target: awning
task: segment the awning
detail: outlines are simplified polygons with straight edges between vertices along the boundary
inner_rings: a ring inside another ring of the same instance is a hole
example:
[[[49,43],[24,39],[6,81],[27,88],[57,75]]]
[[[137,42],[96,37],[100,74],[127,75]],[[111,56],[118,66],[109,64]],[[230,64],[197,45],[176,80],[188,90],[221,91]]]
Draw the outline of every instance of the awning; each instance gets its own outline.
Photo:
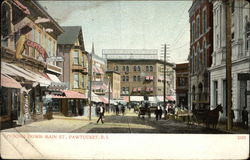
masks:
[[[126,102],[129,102],[129,96],[124,96],[120,98]]]
[[[52,98],[57,98],[62,99],[60,98],[65,99],[63,98],[68,99],[87,99],[86,95],[83,94],[75,91],[68,90],[64,90],[62,91],[65,95],[66,96],[52,95]]]
[[[16,65],[3,62],[1,62],[1,65],[2,73],[6,74],[10,76],[15,76],[22,77],[27,80],[30,81],[37,82],[41,85],[39,86],[49,86],[51,83],[51,81],[40,74],[34,72],[17,66]]]
[[[171,96],[166,96],[166,99],[169,101],[175,101],[175,98]]]
[[[133,92],[136,92],[137,90],[137,88],[133,88]]]
[[[130,101],[136,101],[137,102],[144,101],[144,97],[142,96],[130,96]]]
[[[150,80],[153,80],[153,76],[150,76]]]
[[[146,90],[148,93],[150,90],[150,88],[147,87]]]
[[[61,82],[57,76],[52,74],[47,73],[48,77],[54,82],[61,83]]]
[[[145,79],[148,80],[150,79],[150,76],[146,76]]]
[[[99,96],[100,101],[104,103],[104,104],[108,104],[108,98],[101,96]]]
[[[137,91],[140,92],[141,90],[141,88],[137,88]]]
[[[150,91],[153,91],[153,88],[151,86]]]
[[[8,88],[19,88],[17,89],[21,88],[22,88],[22,87],[19,82],[18,82],[14,79],[9,76],[2,74],[1,75],[1,86]]]

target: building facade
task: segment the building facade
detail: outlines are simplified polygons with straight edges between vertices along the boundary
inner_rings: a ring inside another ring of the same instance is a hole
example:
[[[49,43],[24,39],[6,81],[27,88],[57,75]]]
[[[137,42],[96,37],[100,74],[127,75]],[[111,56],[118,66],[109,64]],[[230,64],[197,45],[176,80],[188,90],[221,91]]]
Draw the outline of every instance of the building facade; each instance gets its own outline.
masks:
[[[176,105],[186,107],[188,107],[188,90],[189,72],[189,63],[182,63],[180,64],[176,64],[176,69],[175,67],[176,75]]]
[[[105,77],[108,81],[108,92],[110,93],[107,93],[111,95],[109,96],[107,96],[111,99],[116,100],[120,99],[120,90],[121,86],[120,88],[121,78],[120,73],[113,71],[106,71],[106,77]]]
[[[153,96],[152,101],[156,101],[156,96],[163,96],[163,92],[164,74],[163,66],[164,62],[160,60],[155,59],[155,60],[151,59],[145,60],[147,59],[107,59],[108,66],[108,70],[113,70],[120,73],[121,79],[121,96],[129,96],[130,101],[137,101],[148,100]],[[175,96],[175,72],[173,69],[174,65],[170,63],[166,63],[166,96]]]
[[[48,58],[56,55],[57,37],[64,31],[45,10],[35,1],[12,1],[6,0],[1,5],[1,72],[1,76],[5,77],[5,82],[1,84],[1,110],[1,122],[7,120],[16,120],[17,123],[24,124],[33,120],[42,119],[47,114],[48,108],[46,93],[47,87],[49,87],[54,80],[49,78],[48,71],[52,74],[61,74],[61,68],[56,66],[55,62],[47,62]],[[13,87],[8,85],[8,82],[19,84]]]
[[[61,62],[57,62],[59,66],[63,68],[63,74],[59,77],[62,82],[66,83],[68,90],[76,92],[85,95],[85,99],[74,97],[71,99],[62,99],[62,105],[60,111],[66,115],[71,114],[79,114],[80,110],[83,110],[83,106],[87,104],[88,86],[88,54],[85,50],[83,35],[82,31],[81,26],[63,26],[64,33],[58,37],[58,49],[57,56],[62,57],[63,61]]]
[[[194,0],[190,9],[189,10],[190,32],[190,43],[189,66],[190,71],[189,78],[189,103],[190,109],[197,109],[208,108],[210,104],[210,75],[208,69],[212,65],[213,42],[213,11],[212,13],[213,6],[211,0]]]
[[[249,20],[250,14],[249,10],[244,8],[249,8],[250,6],[248,2],[243,0],[233,1],[232,8],[232,109],[234,113],[235,117],[234,122],[241,122],[241,112],[243,107],[247,107],[248,112],[250,109],[250,96],[245,93],[250,90],[250,59],[249,38],[250,24]],[[225,121],[227,116],[226,97],[226,57],[226,18],[225,4],[220,1],[214,1],[213,4],[213,13],[214,17],[213,19],[214,23],[213,27],[214,33],[214,44],[213,61],[212,65],[210,69],[211,75],[211,80],[210,84],[211,88],[211,94],[210,98],[212,107],[218,104],[222,104],[224,111],[220,119]]]

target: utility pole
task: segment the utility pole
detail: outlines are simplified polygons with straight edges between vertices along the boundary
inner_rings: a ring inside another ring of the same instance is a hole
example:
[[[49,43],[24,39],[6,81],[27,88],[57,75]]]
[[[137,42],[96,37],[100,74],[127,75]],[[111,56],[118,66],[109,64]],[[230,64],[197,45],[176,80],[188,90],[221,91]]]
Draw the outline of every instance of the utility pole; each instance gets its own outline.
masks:
[[[92,101],[91,96],[92,98],[92,55],[94,53],[89,54],[89,120],[91,120],[91,115]]]
[[[231,61],[232,55],[232,50],[231,41],[232,37],[231,32],[231,20],[232,12],[231,7],[232,1],[230,0],[224,0],[223,3],[225,4],[226,8],[226,80],[227,78],[226,84],[226,88],[227,92],[226,96],[227,112],[227,130],[229,130],[229,132],[232,128],[232,107],[232,78],[231,74],[232,68],[232,59]]]
[[[163,95],[164,107],[163,105],[165,111],[166,107],[166,62],[167,48],[167,44],[164,44],[164,78],[163,91]]]

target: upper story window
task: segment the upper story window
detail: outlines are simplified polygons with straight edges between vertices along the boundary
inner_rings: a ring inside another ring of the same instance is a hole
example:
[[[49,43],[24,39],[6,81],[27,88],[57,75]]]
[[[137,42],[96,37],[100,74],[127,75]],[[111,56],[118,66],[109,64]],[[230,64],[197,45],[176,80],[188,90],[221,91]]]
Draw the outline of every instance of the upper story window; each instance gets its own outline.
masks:
[[[153,66],[150,66],[150,72],[153,72]]]
[[[126,72],[129,72],[129,66],[126,66]]]
[[[195,39],[195,22],[193,20],[192,25],[192,41],[196,40]]]
[[[146,71],[149,72],[149,66],[146,66]]]
[[[123,70],[125,73],[126,69],[126,68],[127,67],[123,66]]]
[[[119,71],[119,67],[117,66],[115,66],[115,71]]]
[[[200,17],[197,17],[196,20],[196,37],[198,38],[200,34]]]
[[[79,64],[79,54],[78,50],[74,50],[73,55],[73,64]]]
[[[235,1],[233,0],[231,6],[232,13],[234,13],[235,9]]]
[[[133,67],[135,72],[136,70],[137,72],[137,67],[136,66]]]
[[[1,40],[2,42],[2,38],[6,37],[7,36],[11,33],[11,18],[10,20],[11,16],[10,7],[5,3],[3,3],[1,9],[1,37],[2,35]]]
[[[140,66],[137,66],[137,71],[141,71],[141,70]]]
[[[206,31],[206,29],[207,25],[206,27],[207,23],[206,24],[207,20],[207,13],[206,9],[204,10],[203,11],[203,33],[207,32]]]
[[[133,81],[136,81],[137,79],[137,77],[135,76],[133,76]]]
[[[122,75],[122,81],[125,81],[126,80],[124,75],[123,77]]]
[[[73,83],[74,88],[79,88],[79,77],[78,73],[74,73],[74,85]]]
[[[128,83],[129,79],[129,76],[126,76],[126,80]]]

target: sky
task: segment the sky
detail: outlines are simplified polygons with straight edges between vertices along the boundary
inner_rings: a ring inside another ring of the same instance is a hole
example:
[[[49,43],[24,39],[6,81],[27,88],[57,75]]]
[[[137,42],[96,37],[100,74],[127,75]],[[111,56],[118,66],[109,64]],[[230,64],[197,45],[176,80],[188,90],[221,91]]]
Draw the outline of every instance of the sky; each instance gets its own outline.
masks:
[[[85,45],[85,49],[89,52],[91,52],[92,42],[94,43],[95,53],[100,56],[102,56],[102,49],[157,49],[159,53],[162,53],[162,45],[166,43],[169,47],[170,62],[181,63],[186,61],[189,53],[190,30],[188,9],[191,7],[192,1],[179,1],[174,1],[38,1],[42,6],[46,8],[47,12],[62,26],[82,26],[83,36]]]

